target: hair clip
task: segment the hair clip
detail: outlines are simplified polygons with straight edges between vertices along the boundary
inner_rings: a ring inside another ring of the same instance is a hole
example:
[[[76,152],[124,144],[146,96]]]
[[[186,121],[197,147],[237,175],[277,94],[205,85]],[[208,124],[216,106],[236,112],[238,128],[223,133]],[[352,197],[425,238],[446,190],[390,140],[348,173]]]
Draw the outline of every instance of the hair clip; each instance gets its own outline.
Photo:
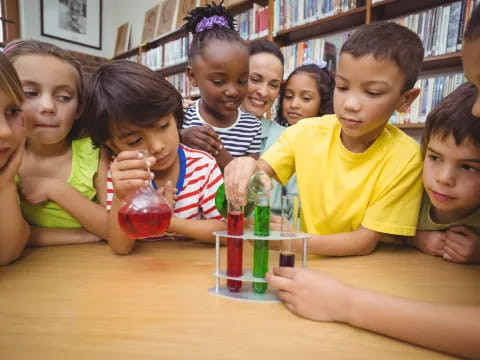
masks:
[[[213,15],[213,16],[205,18],[202,18],[195,28],[195,32],[197,33],[214,28],[215,27],[223,27],[230,28],[229,24],[224,16]]]
[[[327,63],[323,60],[316,60],[308,59],[303,62],[303,65],[315,65],[321,69],[325,69],[327,67]]]
[[[18,41],[9,45],[5,48],[4,48],[2,52],[4,53],[2,54],[6,54],[11,51],[20,44],[24,42],[25,41]]]

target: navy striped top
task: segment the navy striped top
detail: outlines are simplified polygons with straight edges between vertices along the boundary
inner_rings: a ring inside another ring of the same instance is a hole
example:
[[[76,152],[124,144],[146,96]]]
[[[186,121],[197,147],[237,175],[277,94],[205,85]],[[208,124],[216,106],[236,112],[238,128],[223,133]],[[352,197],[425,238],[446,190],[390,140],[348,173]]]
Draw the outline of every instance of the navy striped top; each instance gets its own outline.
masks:
[[[242,156],[250,154],[260,153],[261,141],[261,122],[252,114],[239,110],[237,119],[231,126],[224,128],[211,126],[218,135],[219,135],[225,149],[234,157]],[[207,123],[201,116],[198,110],[199,99],[186,110],[184,119],[183,128],[186,128],[194,126],[201,126]]]

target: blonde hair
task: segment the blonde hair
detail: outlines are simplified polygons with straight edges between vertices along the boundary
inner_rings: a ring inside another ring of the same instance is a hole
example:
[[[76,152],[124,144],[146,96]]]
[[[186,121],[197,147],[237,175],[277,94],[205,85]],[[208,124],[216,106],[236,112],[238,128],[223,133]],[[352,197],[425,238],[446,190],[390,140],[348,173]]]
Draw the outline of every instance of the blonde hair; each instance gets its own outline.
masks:
[[[23,87],[22,86],[19,78],[11,62],[2,54],[0,54],[0,90],[6,94],[19,106],[23,103],[24,99]]]

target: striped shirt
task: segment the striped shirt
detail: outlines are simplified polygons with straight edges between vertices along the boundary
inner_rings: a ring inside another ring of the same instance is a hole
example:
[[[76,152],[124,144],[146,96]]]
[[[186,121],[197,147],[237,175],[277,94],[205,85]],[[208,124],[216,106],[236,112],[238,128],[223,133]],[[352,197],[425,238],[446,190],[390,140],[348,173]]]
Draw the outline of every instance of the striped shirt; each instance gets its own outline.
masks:
[[[213,219],[222,220],[223,218],[219,213],[214,202],[216,191],[223,182],[223,178],[214,158],[208,154],[202,151],[189,148],[181,144],[178,149],[180,164],[180,172],[178,181],[176,187],[178,189],[176,202],[173,211],[175,216],[186,219]],[[106,209],[110,210],[113,198],[114,192],[113,184],[110,171],[107,176],[107,196]]]
[[[237,120],[230,126],[226,128],[216,127],[211,126],[218,135],[219,135],[225,149],[234,157],[242,156],[250,154],[260,153],[261,141],[261,122],[252,114],[239,110]],[[201,126],[207,123],[201,116],[198,109],[199,100],[198,100],[186,110],[184,119],[183,128],[186,128],[196,126]]]

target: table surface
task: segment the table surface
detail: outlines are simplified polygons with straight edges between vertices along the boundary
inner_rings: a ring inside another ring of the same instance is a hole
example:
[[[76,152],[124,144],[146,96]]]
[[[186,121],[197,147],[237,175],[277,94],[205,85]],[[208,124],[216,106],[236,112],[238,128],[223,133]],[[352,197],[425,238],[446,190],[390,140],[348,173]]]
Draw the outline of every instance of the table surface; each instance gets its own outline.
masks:
[[[156,359],[160,358],[255,359],[440,359],[448,356],[343,324],[314,322],[293,315],[280,303],[255,303],[229,299],[209,293],[208,289],[214,287],[215,251],[214,246],[188,241],[166,241],[162,242],[139,242],[133,253],[127,256],[115,256],[105,243],[27,249],[23,257],[12,265],[0,269],[0,359]],[[453,264],[406,247],[382,244],[376,252],[368,256],[336,258],[308,257],[308,268],[326,270],[348,283],[387,293],[420,300],[464,304],[480,304],[480,266]],[[275,253],[271,253],[271,264],[277,262]]]

